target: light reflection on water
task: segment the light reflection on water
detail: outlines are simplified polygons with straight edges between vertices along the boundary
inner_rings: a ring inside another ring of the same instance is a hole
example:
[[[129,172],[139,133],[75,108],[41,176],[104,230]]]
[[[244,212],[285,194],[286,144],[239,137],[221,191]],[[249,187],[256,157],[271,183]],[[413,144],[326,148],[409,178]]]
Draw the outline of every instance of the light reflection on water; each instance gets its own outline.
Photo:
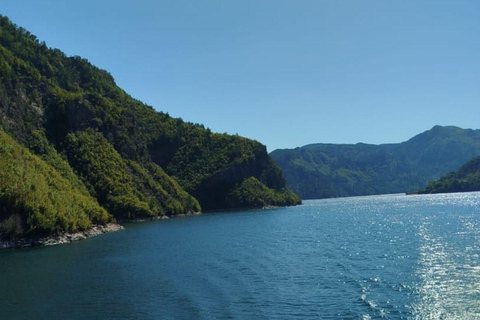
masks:
[[[416,273],[420,280],[416,287],[417,300],[412,306],[414,319],[480,319],[480,278],[479,241],[480,231],[478,227],[478,210],[473,207],[478,206],[478,199],[470,194],[457,197],[453,202],[459,204],[458,200],[462,200],[462,206],[471,206],[476,215],[460,215],[451,221],[444,219],[436,221],[435,217],[426,217],[419,227],[418,235],[422,240],[420,251],[420,257]],[[445,228],[438,227],[441,222],[446,224]],[[447,198],[448,203],[452,203],[452,199]]]
[[[371,236],[368,242],[377,244],[385,251],[385,242],[389,241],[391,250],[385,256],[392,255],[395,262],[384,269],[382,264],[387,260],[380,259],[378,276],[359,281],[361,289],[360,300],[368,307],[361,319],[389,319],[480,319],[480,193],[466,193],[414,196],[392,195],[328,200],[337,213],[347,210],[364,219],[370,220],[371,229],[365,232]],[[408,270],[407,263],[413,263],[412,274],[401,273]],[[400,266],[398,276],[392,275],[390,271]],[[353,269],[361,269],[365,275],[366,270],[358,263]],[[401,300],[405,305],[392,303]],[[401,292],[401,298],[393,292]],[[400,244],[403,248],[395,247],[396,243]],[[346,209],[346,203],[353,208]],[[402,228],[406,236],[402,236]],[[395,277],[399,282],[392,281]],[[381,235],[387,235],[384,240]]]

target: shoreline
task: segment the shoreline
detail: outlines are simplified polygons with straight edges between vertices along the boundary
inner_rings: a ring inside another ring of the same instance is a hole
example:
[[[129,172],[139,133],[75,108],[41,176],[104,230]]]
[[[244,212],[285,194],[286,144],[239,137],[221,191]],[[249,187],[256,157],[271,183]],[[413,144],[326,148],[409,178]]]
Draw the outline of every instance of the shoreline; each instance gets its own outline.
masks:
[[[188,212],[188,213],[166,216],[167,215],[162,216],[150,217],[134,219],[132,219],[116,220],[120,223],[133,223],[144,222],[162,220],[166,220],[174,218],[178,218],[203,215],[202,214],[202,212]]]
[[[172,218],[177,218],[202,215],[202,212],[190,212],[171,216],[162,216],[146,218],[121,220],[116,223],[109,223],[105,225],[92,225],[89,229],[71,233],[65,233],[60,235],[56,235],[43,237],[21,238],[13,240],[0,240],[0,250],[25,248],[45,246],[49,246],[65,244],[90,238],[102,234],[123,230],[124,228],[120,223],[135,223],[159,220],[164,220]]]
[[[10,249],[30,248],[33,247],[49,246],[65,244],[87,239],[102,234],[123,230],[123,223],[135,223],[169,219],[174,218],[181,218],[185,217],[198,216],[203,214],[203,212],[190,212],[169,216],[162,216],[134,219],[117,220],[115,223],[109,223],[105,225],[92,225],[89,229],[71,233],[65,233],[60,235],[56,235],[43,237],[21,238],[13,240],[0,240],[0,251]],[[267,205],[260,208],[239,208],[227,210],[213,210],[207,212],[220,212],[252,210],[269,210],[279,208],[282,206],[275,206]]]
[[[61,235],[57,235],[44,237],[28,238],[22,238],[14,240],[8,240],[0,241],[0,250],[5,249],[26,248],[40,246],[48,246],[64,244],[82,240],[96,236],[102,234],[122,230],[125,228],[117,223],[109,223],[105,225],[93,225],[87,230],[70,233],[66,233]]]

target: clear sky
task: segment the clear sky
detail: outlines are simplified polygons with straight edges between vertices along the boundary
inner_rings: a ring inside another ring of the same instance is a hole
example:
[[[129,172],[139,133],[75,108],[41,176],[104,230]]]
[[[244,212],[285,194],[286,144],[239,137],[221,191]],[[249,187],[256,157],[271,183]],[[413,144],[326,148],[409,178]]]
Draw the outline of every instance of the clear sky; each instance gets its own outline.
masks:
[[[323,0],[142,0],[1,0],[0,13],[9,17],[14,23],[25,28],[52,47],[58,48],[70,55],[79,55],[112,74],[118,85],[134,97],[160,110],[194,123],[201,123],[217,132],[235,133],[258,140],[267,145],[269,151],[279,148],[290,148],[318,142],[341,143],[380,143],[401,142],[438,124],[478,129],[480,119],[480,1],[368,0],[363,1]]]

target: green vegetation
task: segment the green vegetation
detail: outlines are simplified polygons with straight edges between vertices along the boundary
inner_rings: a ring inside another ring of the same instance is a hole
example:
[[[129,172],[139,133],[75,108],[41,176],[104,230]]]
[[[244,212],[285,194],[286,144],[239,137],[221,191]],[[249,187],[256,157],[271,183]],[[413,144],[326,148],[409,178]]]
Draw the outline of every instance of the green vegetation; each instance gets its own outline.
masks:
[[[427,187],[416,192],[419,194],[442,193],[461,192],[480,191],[480,157],[476,157],[465,164],[458,171],[450,173],[439,179],[428,184]]]
[[[151,172],[134,161],[124,160],[116,150],[108,142],[103,135],[92,130],[67,134],[64,145],[69,161],[83,179],[90,191],[107,210],[117,217],[122,218],[140,218],[179,214],[183,213],[200,211],[200,207],[197,201],[180,188],[161,168],[150,162],[148,167]]]
[[[227,197],[227,202],[234,208],[262,207],[267,206],[272,203],[283,206],[293,203],[300,203],[301,199],[295,194],[292,191],[285,189],[281,191],[276,191],[268,188],[254,177],[250,177],[234,187]]]
[[[255,141],[236,136],[214,133],[198,124],[187,123],[154,109],[131,97],[116,85],[112,76],[79,57],[68,57],[58,49],[51,49],[23,28],[18,28],[5,17],[0,17],[0,128],[21,145],[37,156],[40,161],[56,172],[53,179],[61,179],[84,197],[94,197],[99,204],[115,217],[121,219],[163,216],[213,209],[270,205],[293,205],[299,203],[299,199],[285,189],[285,181],[279,167],[267,154],[265,146]],[[244,181],[255,178],[256,187],[265,196],[260,199],[232,195]],[[86,217],[82,222],[59,226],[40,224],[38,230],[57,232],[82,228],[89,224]],[[25,222],[9,215],[2,223],[14,226]],[[9,202],[2,203],[4,212],[13,212]],[[27,229],[36,230],[33,224]]]
[[[285,175],[287,186],[302,197],[307,199],[362,195],[410,192],[426,186],[428,182],[456,169],[471,158],[480,154],[480,130],[466,130],[455,127],[447,127],[435,126],[435,127],[400,144],[371,145],[361,143],[353,145],[315,144],[294,149],[278,150],[273,151],[271,155],[279,164]]]
[[[2,131],[0,131],[0,238],[14,238],[25,234],[40,235],[87,229],[92,223],[101,224],[114,220],[107,212],[92,197],[83,193],[73,186],[70,181],[62,177],[58,171],[30,152]]]
[[[27,143],[27,147],[31,150],[30,151],[37,155],[44,161],[51,166],[73,185],[72,186],[80,192],[86,195],[90,195],[87,189],[84,184],[81,180],[79,176],[77,176],[66,159],[62,158],[62,157],[51,144],[47,139],[43,131],[38,130],[32,132],[30,138]]]

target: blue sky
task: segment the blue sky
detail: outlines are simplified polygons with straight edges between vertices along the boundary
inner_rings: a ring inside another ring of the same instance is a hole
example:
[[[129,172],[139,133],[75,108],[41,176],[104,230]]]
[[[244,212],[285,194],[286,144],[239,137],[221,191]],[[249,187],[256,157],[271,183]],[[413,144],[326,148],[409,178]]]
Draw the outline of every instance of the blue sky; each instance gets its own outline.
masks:
[[[167,1],[85,0],[81,1],[47,0],[3,0],[0,5],[0,13],[31,32],[50,46],[60,49],[69,55],[79,55],[112,74],[120,87],[136,98],[170,115],[207,126],[216,132],[227,132],[255,139],[267,145],[269,151],[279,148],[290,148],[318,142],[335,143],[380,143],[401,142],[436,125],[455,125],[465,128],[480,128],[480,1],[414,1],[272,0],[177,0]]]

